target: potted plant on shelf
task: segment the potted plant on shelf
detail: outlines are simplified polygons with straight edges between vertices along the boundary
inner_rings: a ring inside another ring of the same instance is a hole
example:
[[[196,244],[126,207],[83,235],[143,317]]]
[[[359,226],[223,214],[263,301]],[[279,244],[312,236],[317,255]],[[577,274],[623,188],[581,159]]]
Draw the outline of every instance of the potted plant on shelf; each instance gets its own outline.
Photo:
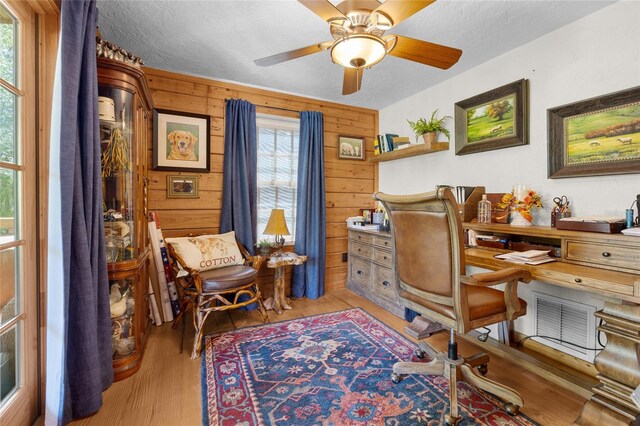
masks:
[[[271,251],[274,245],[274,243],[268,240],[264,239],[261,239],[256,245],[258,249],[260,255],[262,255],[267,256],[271,254]]]
[[[450,133],[448,129],[446,129],[444,125],[445,121],[451,118],[450,116],[445,116],[441,118],[436,118],[437,110],[432,113],[432,115],[429,121],[422,117],[415,122],[407,120],[412,129],[416,135],[416,142],[419,135],[422,135],[427,146],[431,147],[436,140],[438,132],[444,134],[449,141],[450,137]]]

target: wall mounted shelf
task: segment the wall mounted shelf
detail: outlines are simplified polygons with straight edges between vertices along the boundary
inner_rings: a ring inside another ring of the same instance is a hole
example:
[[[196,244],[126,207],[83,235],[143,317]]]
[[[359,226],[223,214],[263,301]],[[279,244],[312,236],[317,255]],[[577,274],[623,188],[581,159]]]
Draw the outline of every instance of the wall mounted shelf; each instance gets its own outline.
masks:
[[[380,162],[389,161],[402,158],[405,158],[442,151],[447,151],[449,148],[449,142],[435,142],[430,148],[425,144],[413,145],[407,148],[379,154],[369,158],[368,162]]]

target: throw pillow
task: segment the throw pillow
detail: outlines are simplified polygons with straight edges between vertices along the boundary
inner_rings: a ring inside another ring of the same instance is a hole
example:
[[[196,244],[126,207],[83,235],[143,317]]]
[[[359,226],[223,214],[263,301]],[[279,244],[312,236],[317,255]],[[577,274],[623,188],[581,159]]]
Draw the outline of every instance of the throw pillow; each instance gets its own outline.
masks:
[[[233,265],[240,265],[244,263],[244,259],[236,242],[235,233],[236,232],[232,231],[224,234],[212,235],[206,235],[194,237],[166,238],[164,242],[171,244],[176,253],[180,256],[188,267],[200,271],[205,271]]]

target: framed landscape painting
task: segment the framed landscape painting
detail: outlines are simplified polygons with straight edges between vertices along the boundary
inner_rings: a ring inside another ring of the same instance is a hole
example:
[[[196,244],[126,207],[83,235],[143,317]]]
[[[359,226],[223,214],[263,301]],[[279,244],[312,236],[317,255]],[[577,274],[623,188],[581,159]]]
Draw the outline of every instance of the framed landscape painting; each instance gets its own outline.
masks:
[[[528,144],[527,80],[523,79],[459,102],[455,104],[455,137],[456,155],[461,155],[498,149]]]
[[[153,156],[153,169],[171,171],[208,172],[210,167],[210,142],[209,137],[210,119],[208,115],[195,114],[154,109]]]
[[[554,108],[548,110],[548,178],[559,178],[598,175],[640,173],[640,86],[633,88]]]

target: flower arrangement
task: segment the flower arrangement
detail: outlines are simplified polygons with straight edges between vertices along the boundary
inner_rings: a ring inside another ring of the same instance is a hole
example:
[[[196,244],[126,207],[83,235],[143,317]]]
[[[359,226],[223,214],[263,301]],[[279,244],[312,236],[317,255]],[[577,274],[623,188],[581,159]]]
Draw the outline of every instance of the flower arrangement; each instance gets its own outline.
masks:
[[[519,200],[513,193],[507,193],[502,197],[501,202],[497,203],[497,206],[503,209],[509,207],[510,210],[516,211],[531,223],[532,219],[531,209],[534,207],[539,208],[543,208],[541,197],[534,191],[529,189],[523,200]]]

